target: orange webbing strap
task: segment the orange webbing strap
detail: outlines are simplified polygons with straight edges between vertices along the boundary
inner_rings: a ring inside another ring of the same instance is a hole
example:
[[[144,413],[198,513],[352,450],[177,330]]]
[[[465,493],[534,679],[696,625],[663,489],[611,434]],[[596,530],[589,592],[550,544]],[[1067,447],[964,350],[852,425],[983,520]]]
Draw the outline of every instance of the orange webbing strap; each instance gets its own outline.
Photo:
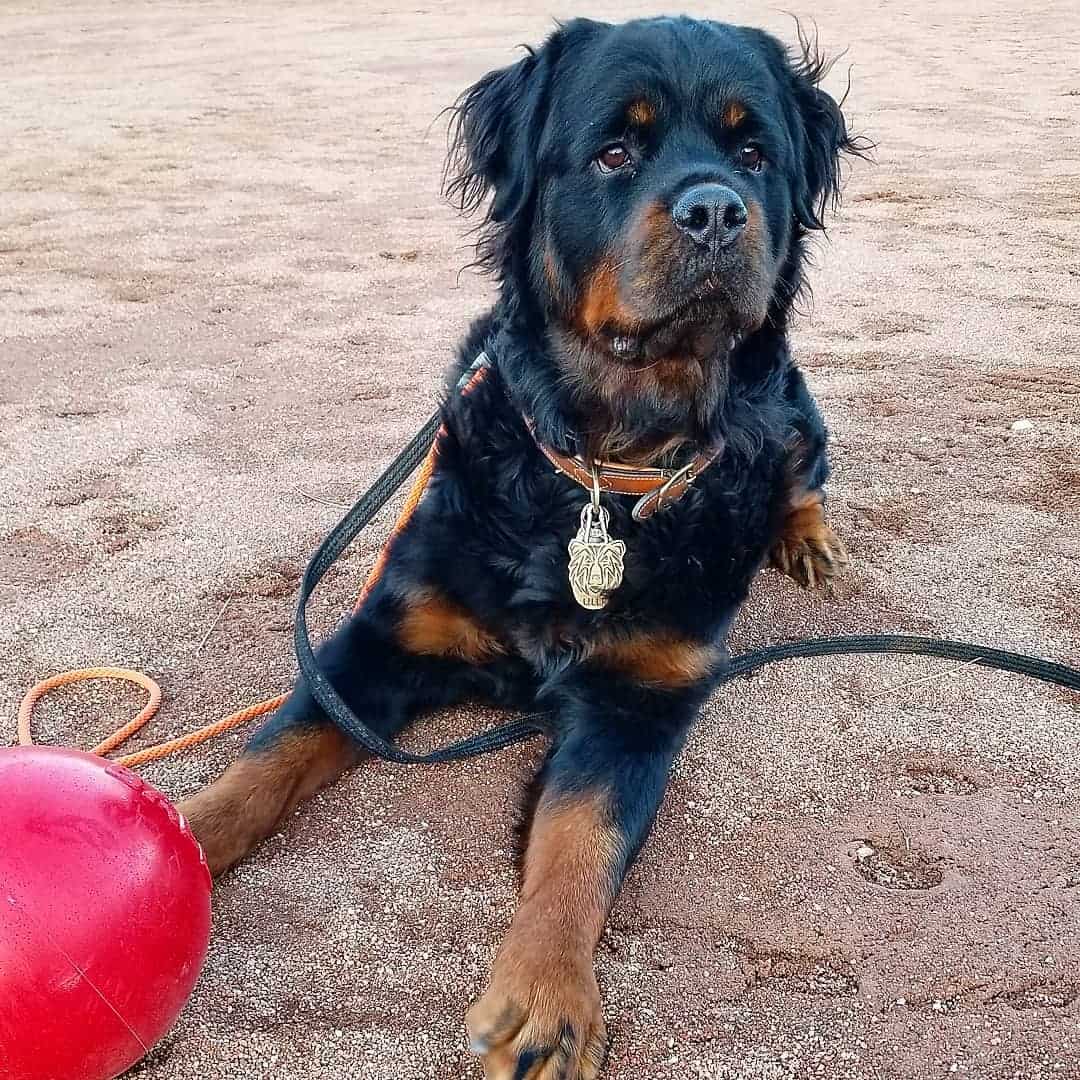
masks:
[[[149,701],[134,718],[92,749],[92,753],[104,756],[113,751],[146,725],[159,709],[162,697],[160,686],[146,675],[129,669],[109,667],[98,667],[68,671],[40,681],[27,692],[19,707],[17,727],[19,745],[32,745],[31,714],[38,700],[53,689],[88,679],[113,679],[131,682],[145,689],[149,695]],[[285,693],[261,701],[185,735],[116,759],[119,764],[132,767],[154,761],[200,744],[280,707],[290,695]],[[441,426],[432,445],[421,465],[391,534],[383,546],[363,586],[354,609],[358,610],[384,571],[394,539],[403,531],[420,502],[436,464],[439,440],[446,429]],[[461,389],[462,394],[469,394],[490,370],[485,365],[476,367]]]

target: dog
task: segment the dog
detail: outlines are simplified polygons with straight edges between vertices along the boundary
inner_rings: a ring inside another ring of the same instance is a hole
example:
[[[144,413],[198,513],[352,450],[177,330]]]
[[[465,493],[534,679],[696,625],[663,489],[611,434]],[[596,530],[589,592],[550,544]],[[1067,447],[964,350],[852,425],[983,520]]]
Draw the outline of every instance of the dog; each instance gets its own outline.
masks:
[[[476,259],[499,282],[497,301],[468,331],[449,379],[432,478],[416,511],[390,544],[385,568],[363,603],[319,651],[320,665],[356,714],[387,740],[423,711],[473,699],[545,715],[551,747],[525,801],[518,908],[494,961],[487,989],[466,1013],[468,1036],[489,1080],[592,1080],[602,1067],[607,1037],[593,956],[621,882],[650,830],[672,765],[700,708],[726,667],[725,637],[755,575],[768,562],[807,586],[826,584],[847,562],[843,545],[825,521],[826,428],[788,347],[788,324],[804,282],[807,238],[839,198],[841,156],[864,154],[867,144],[850,134],[839,104],[819,84],[828,65],[800,31],[797,51],[759,30],[685,18],[656,18],[614,25],[583,19],[560,25],[544,44],[466,90],[454,111],[445,190],[467,212],[486,204]],[[302,800],[358,762],[361,751],[321,713],[303,680],[219,780],[180,805],[218,875],[276,831]],[[480,357],[484,365],[465,393],[454,388]]]

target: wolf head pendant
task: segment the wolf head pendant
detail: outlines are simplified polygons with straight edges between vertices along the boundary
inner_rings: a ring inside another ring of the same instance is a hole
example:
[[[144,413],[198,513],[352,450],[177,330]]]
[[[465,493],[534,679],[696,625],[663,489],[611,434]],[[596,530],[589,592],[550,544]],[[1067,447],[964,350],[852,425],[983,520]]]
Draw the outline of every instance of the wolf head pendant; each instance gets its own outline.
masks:
[[[569,541],[569,580],[575,599],[584,609],[597,610],[606,607],[610,593],[619,587],[623,578],[626,547],[624,541],[611,539],[607,530],[609,514],[605,508],[590,502],[583,507],[577,536]]]

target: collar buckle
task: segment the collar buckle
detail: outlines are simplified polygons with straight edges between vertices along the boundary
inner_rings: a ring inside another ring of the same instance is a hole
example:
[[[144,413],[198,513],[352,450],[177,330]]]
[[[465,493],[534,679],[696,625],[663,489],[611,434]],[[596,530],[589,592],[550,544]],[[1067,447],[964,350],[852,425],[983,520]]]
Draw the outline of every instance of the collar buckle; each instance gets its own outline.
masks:
[[[678,498],[693,484],[697,477],[695,466],[699,463],[694,460],[675,471],[659,486],[641,497],[633,507],[631,515],[634,520],[640,522],[665,508],[665,500],[673,488],[681,484],[679,490],[670,501],[673,502]]]

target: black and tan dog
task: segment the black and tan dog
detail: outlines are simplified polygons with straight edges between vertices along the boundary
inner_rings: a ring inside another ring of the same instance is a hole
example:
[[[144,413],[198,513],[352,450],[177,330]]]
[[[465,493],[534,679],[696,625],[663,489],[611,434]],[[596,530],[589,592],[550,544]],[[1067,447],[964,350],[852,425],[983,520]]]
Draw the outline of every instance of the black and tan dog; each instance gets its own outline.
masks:
[[[528,803],[520,903],[484,994],[466,1016],[471,1041],[491,1080],[593,1078],[600,1068],[607,1040],[592,956],[616,893],[655,816],[673,761],[725,662],[724,638],[756,572],[769,560],[807,585],[826,581],[844,561],[843,548],[823,520],[825,428],[787,347],[787,323],[802,282],[805,238],[837,195],[840,154],[861,152],[834,100],[817,86],[824,64],[806,42],[794,57],[763,31],[686,19],[656,19],[615,26],[584,20],[563,25],[540,49],[472,86],[459,104],[447,188],[469,210],[493,193],[479,249],[479,260],[499,277],[499,300],[469,331],[449,385],[483,352],[491,368],[469,394],[448,394],[435,474],[417,512],[392,544],[385,571],[361,608],[320,651],[322,665],[354,712],[389,738],[420,712],[471,697],[551,716],[551,747]],[[302,682],[225,775],[182,806],[218,874],[277,829],[296,804],[358,761],[358,749],[326,720]]]

